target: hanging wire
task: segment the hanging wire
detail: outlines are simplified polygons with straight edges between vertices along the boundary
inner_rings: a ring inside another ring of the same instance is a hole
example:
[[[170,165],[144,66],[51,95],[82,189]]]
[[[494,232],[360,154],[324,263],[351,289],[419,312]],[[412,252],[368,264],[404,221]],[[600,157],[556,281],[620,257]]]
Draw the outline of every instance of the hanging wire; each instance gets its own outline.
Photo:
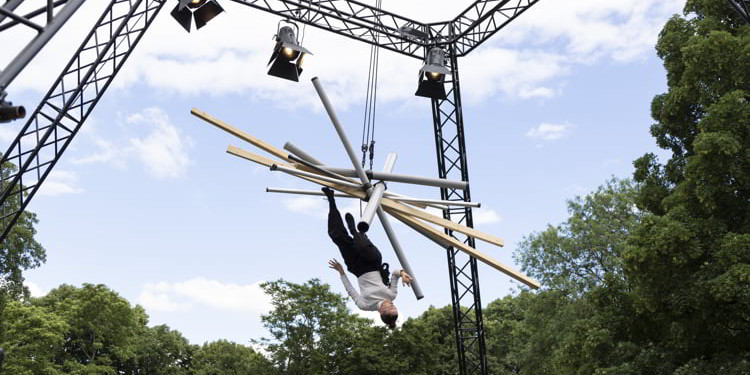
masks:
[[[377,97],[377,92],[379,69],[379,49],[376,44],[371,46],[368,74],[365,108],[363,121],[362,142],[361,148],[362,154],[361,160],[362,168],[365,168],[369,152],[369,169],[372,170],[373,168],[375,149],[375,124]],[[376,0],[376,6],[379,10],[382,4],[382,0]],[[362,212],[362,203],[360,200],[360,215]]]

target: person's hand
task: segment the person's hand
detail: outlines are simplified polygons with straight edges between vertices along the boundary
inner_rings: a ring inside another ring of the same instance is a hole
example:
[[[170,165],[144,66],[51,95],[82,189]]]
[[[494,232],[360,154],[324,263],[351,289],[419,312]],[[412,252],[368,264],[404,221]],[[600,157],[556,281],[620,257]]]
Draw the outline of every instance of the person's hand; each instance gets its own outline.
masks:
[[[335,259],[331,259],[328,263],[329,264],[329,268],[333,269],[337,271],[342,275],[344,274],[344,270],[342,265]]]
[[[409,286],[410,288],[413,279],[406,271],[402,270],[400,271],[400,275],[402,279],[403,286]]]

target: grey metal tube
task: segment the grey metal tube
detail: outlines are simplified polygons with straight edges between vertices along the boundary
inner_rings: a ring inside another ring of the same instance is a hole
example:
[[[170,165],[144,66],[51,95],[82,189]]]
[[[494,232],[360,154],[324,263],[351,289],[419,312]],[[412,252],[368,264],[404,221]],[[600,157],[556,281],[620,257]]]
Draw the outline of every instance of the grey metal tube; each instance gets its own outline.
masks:
[[[319,161],[312,156],[307,153],[290,142],[286,142],[283,147],[283,148],[299,158],[315,165],[323,165],[323,163]],[[355,175],[351,177],[356,177]]]
[[[304,160],[292,154],[288,154],[288,160],[301,164],[305,166],[321,173],[327,176],[338,179],[344,180],[348,180],[348,178],[327,170],[320,167],[320,166]]]
[[[451,180],[445,179],[406,175],[372,171],[369,170],[364,172],[369,178],[386,181],[407,183],[448,188],[453,189],[465,189],[469,186],[468,182]],[[354,177],[358,176],[355,170],[345,168],[327,167],[322,167],[325,169],[338,174],[349,177]]]
[[[407,260],[391,226],[388,217],[382,208],[378,206],[377,213],[380,221],[390,241],[402,268],[412,277],[411,287],[417,300],[423,299],[424,295],[410,266],[408,260]]]
[[[56,33],[70,18],[79,8],[83,4],[85,0],[69,0],[66,4],[58,13],[51,22],[46,25],[43,31],[34,38],[8,65],[5,70],[0,71],[0,91],[6,88],[36,55]]]
[[[341,185],[352,188],[362,190],[363,186],[357,184],[328,177],[291,168],[289,168],[275,164],[274,164],[269,168],[273,171],[278,170],[289,174],[296,175],[313,178]]]
[[[25,0],[8,0],[2,6],[2,8],[8,11],[12,12]],[[0,23],[5,19],[4,15],[0,14]]]
[[[320,196],[326,196],[322,191],[294,189],[280,188],[273,188],[267,187],[265,192],[272,193],[280,193],[301,195]],[[347,194],[339,193],[334,193],[334,197],[343,197],[347,198],[358,199],[358,198]]]
[[[365,208],[358,224],[357,225],[357,229],[361,232],[365,233],[369,230],[370,224],[374,216],[377,209],[380,205],[385,189],[385,184],[379,183],[372,188],[368,198],[368,202]],[[393,169],[397,156],[395,153],[389,153],[384,167],[384,171],[389,172]]]
[[[359,161],[347,137],[325,92],[318,78],[319,77],[313,77],[312,82],[333,124],[346,151],[359,178],[365,187],[369,189],[370,185],[369,179],[365,173],[363,168],[360,166]]]
[[[397,201],[409,202],[420,203],[428,205],[432,204],[444,206],[472,207],[477,208],[481,207],[481,204],[477,202],[453,201],[440,200],[426,199],[416,198],[401,196],[387,196],[391,199]]]

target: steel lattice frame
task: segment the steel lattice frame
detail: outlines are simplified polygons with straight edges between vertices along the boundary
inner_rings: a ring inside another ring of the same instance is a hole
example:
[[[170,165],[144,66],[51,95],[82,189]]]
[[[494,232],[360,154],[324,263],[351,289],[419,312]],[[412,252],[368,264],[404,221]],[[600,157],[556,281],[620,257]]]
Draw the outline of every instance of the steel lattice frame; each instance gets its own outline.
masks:
[[[458,70],[458,58],[466,55],[535,4],[538,0],[478,0],[451,21],[425,24],[353,0],[231,0],[238,3],[422,60],[429,46],[438,45],[445,47],[449,56],[449,67],[453,74],[446,83],[448,99],[431,101],[439,177],[468,181],[468,176]],[[19,166],[19,171],[3,178],[2,185],[5,189],[0,197],[2,241],[52,169],[131,52],[167,0],[112,0],[106,11],[47,95],[3,156],[2,162],[12,162]],[[460,374],[488,374],[484,330],[476,259],[453,249],[447,251]],[[473,227],[470,207],[443,211],[444,217]],[[470,201],[470,190],[441,189],[442,199]],[[402,34],[399,30],[404,27],[418,30],[427,35],[427,39],[419,39]],[[21,201],[20,210],[5,212],[8,199]],[[474,239],[449,233],[474,247]],[[734,4],[740,0],[730,0]]]
[[[488,374],[485,345],[485,335],[483,323],[477,264],[477,260],[454,248],[448,248],[447,252],[454,320],[460,374]],[[453,74],[445,81],[447,98],[444,100],[432,99],[432,112],[437,155],[439,177],[455,180],[469,181],[464,132],[457,50],[453,45],[447,50],[449,57],[449,68]],[[474,227],[471,207],[447,209],[443,211],[444,218],[461,223],[469,227]],[[470,189],[451,189],[441,188],[441,199],[447,200],[470,201]],[[447,230],[446,233],[475,248],[475,242],[473,238]]]
[[[744,19],[748,23],[750,23],[750,1],[746,0],[728,0],[735,9]]]
[[[0,199],[3,211],[0,220],[3,240],[57,162],[137,44],[166,0],[112,0],[90,33],[22,129],[3,156],[2,163],[11,162],[20,169],[3,180],[4,190]],[[21,203],[17,210],[6,210],[10,205],[4,204],[8,198]]]

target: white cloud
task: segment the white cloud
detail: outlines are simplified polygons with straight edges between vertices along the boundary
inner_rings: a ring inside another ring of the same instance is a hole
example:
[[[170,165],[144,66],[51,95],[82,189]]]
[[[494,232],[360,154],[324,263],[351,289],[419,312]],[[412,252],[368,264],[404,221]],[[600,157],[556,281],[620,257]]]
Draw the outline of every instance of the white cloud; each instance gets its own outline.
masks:
[[[192,163],[189,154],[189,150],[193,145],[193,139],[183,134],[181,130],[173,124],[165,111],[158,107],[149,107],[139,112],[131,114],[125,117],[125,126],[118,128],[124,133],[114,139],[128,139],[118,142],[107,139],[99,135],[93,123],[85,132],[83,138],[88,140],[97,151],[73,158],[73,163],[80,165],[103,163],[120,168],[124,168],[134,160],[140,163],[152,177],[159,179],[171,179],[183,177]]]
[[[524,134],[528,137],[549,141],[559,139],[567,135],[571,129],[572,125],[567,123],[565,124],[557,124],[544,123],[532,128]]]
[[[189,137],[183,136],[180,130],[172,124],[164,111],[156,107],[152,107],[127,117],[128,124],[144,124],[154,127],[145,138],[131,138],[129,142],[136,156],[146,167],[152,176],[161,179],[177,178],[183,176],[191,162],[187,152],[193,142]]]
[[[176,311],[185,310],[194,305],[201,305],[223,311],[246,312],[262,314],[268,312],[272,308],[270,297],[266,295],[260,287],[260,283],[242,285],[217,281],[199,277],[182,282],[172,283],[163,282],[146,284],[137,301],[146,308],[161,311]]]
[[[284,208],[292,212],[306,215],[317,218],[326,218],[328,213],[328,204],[325,197],[309,196],[296,196],[298,197],[288,198],[283,200]],[[343,215],[348,212],[356,216],[360,211],[359,201],[357,199],[337,198],[337,206],[341,214]]]
[[[29,281],[25,281],[24,283],[25,285],[29,290],[31,296],[34,297],[40,297],[45,296],[48,292],[49,291],[42,288],[37,284]]]
[[[314,217],[319,218],[324,218],[327,214],[327,204],[324,197],[304,196],[300,196],[298,197],[288,198],[283,200],[283,204],[286,209],[292,212]]]
[[[74,194],[83,192],[83,189],[78,186],[78,175],[74,172],[57,169],[53,169],[47,178],[44,183],[40,188],[38,194],[45,196],[57,196],[65,194]]]
[[[297,84],[265,75],[278,17],[232,2],[222,5],[228,10],[198,32],[187,33],[170,17],[162,12],[114,83],[114,87],[124,88],[141,81],[153,88],[183,95],[247,94],[251,97],[270,100],[282,107],[292,108],[301,106],[319,109],[320,105],[308,79],[320,76],[333,103],[339,108],[362,102],[365,94],[369,45],[308,26],[304,43],[315,55],[307,59],[301,82]],[[551,97],[560,93],[561,87],[557,79],[567,74],[574,66],[606,59],[618,62],[638,60],[651,53],[659,31],[670,15],[681,10],[685,0],[596,0],[554,1],[546,0],[537,4],[460,62],[465,96],[471,102],[486,100],[498,94],[522,99]],[[78,44],[64,41],[82,40],[89,26],[104,7],[96,2],[87,2],[77,14],[14,84],[16,89],[31,88],[44,91]],[[379,100],[400,103],[417,101],[413,96],[420,61],[385,51],[381,54]],[[445,0],[413,0],[385,4],[386,10],[425,22],[451,19],[470,3]],[[7,34],[12,46],[20,48],[26,40],[15,34]]]
[[[502,217],[494,210],[490,209],[485,209],[481,208],[473,211],[473,221],[475,225],[483,225],[496,223],[502,221]]]

